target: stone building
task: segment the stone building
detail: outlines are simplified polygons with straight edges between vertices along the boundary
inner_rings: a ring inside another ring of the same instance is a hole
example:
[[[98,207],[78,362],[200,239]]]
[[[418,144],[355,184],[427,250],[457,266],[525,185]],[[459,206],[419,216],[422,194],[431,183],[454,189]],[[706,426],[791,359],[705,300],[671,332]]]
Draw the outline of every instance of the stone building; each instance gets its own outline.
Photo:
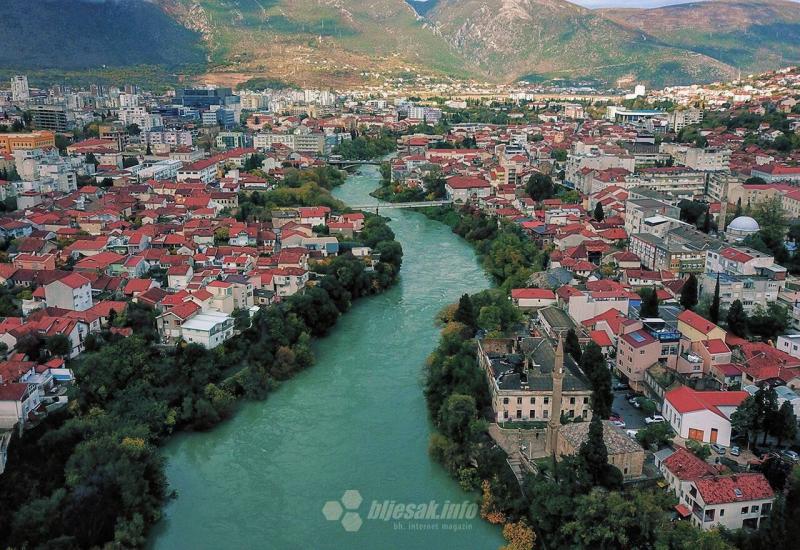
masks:
[[[629,437],[619,428],[615,426],[609,421],[603,421],[603,437],[608,453],[608,462],[620,470],[625,480],[642,476],[645,456],[645,451],[640,445]],[[556,452],[557,456],[571,456],[577,454],[581,446],[588,438],[589,422],[580,422],[563,425],[558,429]]]

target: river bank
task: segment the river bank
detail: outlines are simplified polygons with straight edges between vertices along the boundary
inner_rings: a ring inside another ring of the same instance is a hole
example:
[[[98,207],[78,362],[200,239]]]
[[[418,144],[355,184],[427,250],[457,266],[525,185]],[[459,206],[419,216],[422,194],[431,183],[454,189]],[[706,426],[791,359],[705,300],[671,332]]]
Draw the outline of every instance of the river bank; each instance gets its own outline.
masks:
[[[11,446],[10,466],[0,480],[0,543],[15,547],[38,546],[58,538],[77,547],[94,547],[112,541],[121,546],[141,546],[150,526],[159,520],[170,493],[159,448],[177,432],[208,430],[236,413],[238,402],[263,400],[281,381],[288,380],[313,364],[312,337],[325,336],[358,298],[379,293],[394,284],[402,262],[402,249],[383,218],[368,215],[358,241],[381,256],[371,272],[361,259],[342,255],[323,265],[316,265],[316,284],[249,317],[246,312],[234,312],[237,335],[211,350],[197,344],[163,345],[156,327],[156,310],[141,304],[131,303],[113,319],[113,326],[130,330],[129,338],[106,329],[87,338],[85,353],[71,365],[78,382],[70,391],[70,408],[49,418]]]
[[[439,310],[463,294],[491,286],[470,247],[444,226],[410,210],[387,211],[389,225],[405,249],[400,281],[387,292],[358,301],[327,337],[313,344],[317,364],[271,394],[267,401],[245,404],[234,418],[211,432],[177,436],[165,449],[168,479],[179,495],[165,508],[165,518],[154,531],[149,544],[153,548],[197,547],[202,548],[252,547],[295,548],[439,548],[443,547],[496,548],[503,542],[499,530],[477,518],[460,522],[420,521],[387,521],[368,518],[373,501],[409,504],[474,501],[474,496],[463,492],[427,454],[430,426],[420,385],[422,365],[439,337],[433,321]],[[327,521],[321,510],[327,501],[339,500],[350,489],[358,490],[363,500],[358,510],[364,521],[357,532],[347,532],[338,521]],[[336,198],[351,204],[370,203],[369,192],[378,185],[377,169],[370,166],[333,191]]]

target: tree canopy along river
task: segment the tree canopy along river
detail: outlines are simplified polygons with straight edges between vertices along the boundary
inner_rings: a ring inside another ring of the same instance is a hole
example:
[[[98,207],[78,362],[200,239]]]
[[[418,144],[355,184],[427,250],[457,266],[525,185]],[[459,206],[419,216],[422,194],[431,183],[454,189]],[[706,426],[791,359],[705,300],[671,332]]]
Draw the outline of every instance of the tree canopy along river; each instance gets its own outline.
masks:
[[[495,549],[503,542],[500,530],[480,519],[477,506],[452,506],[474,501],[426,453],[431,428],[422,391],[422,365],[438,341],[435,313],[465,292],[474,293],[491,285],[469,245],[443,225],[411,210],[381,210],[392,219],[391,226],[404,250],[403,272],[396,286],[381,295],[361,299],[342,317],[330,335],[315,343],[316,365],[281,386],[264,401],[247,402],[232,419],[208,432],[178,435],[164,448],[169,482],[179,495],[165,507],[165,519],[154,529],[149,546],[158,549],[192,548],[349,549]],[[368,193],[378,186],[378,168],[368,165],[333,193],[349,205],[377,203]],[[434,519],[447,514],[453,519]]]

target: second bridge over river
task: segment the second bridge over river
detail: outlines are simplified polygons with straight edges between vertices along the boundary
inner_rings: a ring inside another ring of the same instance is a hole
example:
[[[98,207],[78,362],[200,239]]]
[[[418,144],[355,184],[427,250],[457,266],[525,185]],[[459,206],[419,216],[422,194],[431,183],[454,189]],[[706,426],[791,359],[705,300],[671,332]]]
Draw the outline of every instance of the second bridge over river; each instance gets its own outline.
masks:
[[[349,205],[351,209],[360,210],[375,210],[376,212],[381,209],[398,209],[419,208],[431,206],[444,206],[452,204],[453,200],[440,200],[436,201],[423,201],[415,202],[393,203],[377,203],[369,204]]]

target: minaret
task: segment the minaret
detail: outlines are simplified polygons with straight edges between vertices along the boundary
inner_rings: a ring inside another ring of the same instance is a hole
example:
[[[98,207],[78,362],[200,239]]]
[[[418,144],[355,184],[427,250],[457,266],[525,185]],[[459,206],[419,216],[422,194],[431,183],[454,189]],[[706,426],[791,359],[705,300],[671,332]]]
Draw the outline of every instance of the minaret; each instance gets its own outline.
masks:
[[[558,432],[560,425],[562,393],[563,378],[564,372],[564,358],[563,339],[559,334],[552,372],[552,384],[553,388],[551,398],[548,426],[548,432],[547,449],[548,453],[555,453],[557,448]]]

